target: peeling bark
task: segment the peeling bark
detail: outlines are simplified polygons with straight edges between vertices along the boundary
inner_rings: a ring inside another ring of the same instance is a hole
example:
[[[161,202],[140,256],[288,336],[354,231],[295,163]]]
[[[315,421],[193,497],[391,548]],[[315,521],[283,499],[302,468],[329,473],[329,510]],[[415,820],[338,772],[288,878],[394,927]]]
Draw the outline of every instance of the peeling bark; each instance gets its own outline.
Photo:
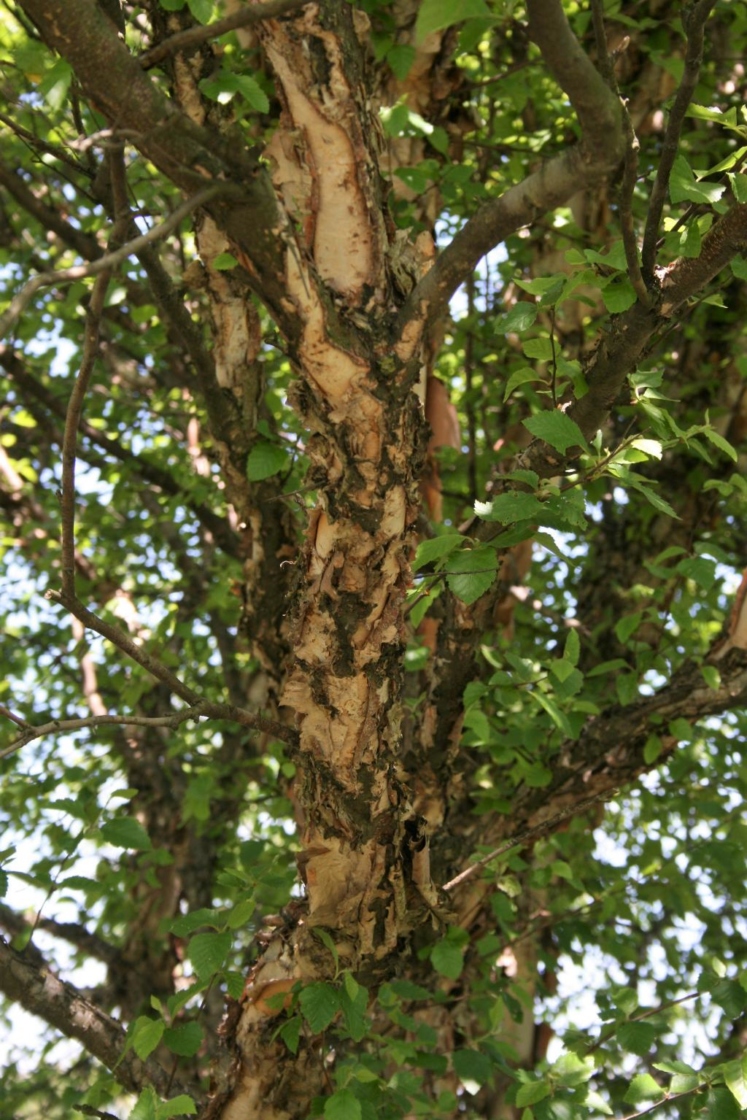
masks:
[[[198,275],[212,314],[213,352],[209,359],[174,306],[171,315],[195,362],[227,495],[239,520],[232,552],[243,561],[251,646],[299,734],[292,748],[305,897],[265,942],[225,1031],[229,1054],[203,1116],[215,1120],[300,1118],[326,1083],[320,1041],[304,1036],[294,1056],[276,1036],[278,1020],[299,984],[334,978],[336,961],[313,933],[321,928],[333,939],[339,962],[375,988],[413,946],[450,918],[471,929],[485,927],[490,883],[474,875],[459,885],[448,905],[436,884],[463,865],[468,848],[554,827],[558,817],[603,798],[647,769],[642,751],[655,718],[695,720],[746,702],[747,684],[741,611],[725,644],[710,652],[722,672],[719,688],[705,689],[697,666],[688,663],[657,696],[591,718],[576,739],[563,744],[551,783],[543,789],[518,786],[509,817],[475,818],[467,779],[477,761],[459,757],[464,686],[472,676],[475,650],[513,576],[505,568],[490,593],[470,609],[447,595],[435,673],[409,757],[403,755],[402,709],[405,602],[427,437],[415,388],[432,355],[433,328],[453,292],[491,245],[616,171],[625,148],[619,102],[578,44],[556,0],[527,0],[531,34],[578,116],[581,141],[478,210],[436,262],[428,233],[413,241],[394,232],[387,214],[377,116],[365,96],[365,63],[353,9],[325,0],[259,26],[255,36],[274,75],[283,114],[261,160],[211,119],[199,92],[202,56],[175,50],[171,75],[177,109],[127,52],[93,1],[21,0],[112,123],[177,186],[192,193],[208,179],[227,182],[226,197],[210,205],[197,221]],[[613,320],[586,364],[589,393],[565,404],[587,438],[606,420],[631,369],[688,298],[700,290],[747,241],[747,207],[736,205],[713,226],[697,259],[682,259],[659,275],[651,306],[639,304]],[[248,291],[258,293],[283,334],[296,377],[291,399],[308,432],[309,479],[319,495],[291,572],[293,523],[266,513],[265,502],[280,489],[248,486],[245,469],[262,406],[257,318]],[[145,980],[165,995],[171,987],[175,954],[157,938],[159,923],[177,914],[189,860],[209,862],[214,850],[178,822],[184,776],[163,766],[158,734],[129,746],[128,775],[162,794],[149,806],[148,828],[175,859],[143,893],[119,964],[137,971],[129,1012],[144,994]],[[75,994],[59,985],[67,1009],[62,1018],[27,974],[17,997],[111,1064],[119,1028],[101,1020],[104,1039],[82,1034]],[[576,459],[535,441],[515,462],[546,478],[558,475]],[[238,737],[225,748],[239,802],[244,745]],[[159,1070],[126,1067],[123,1084],[164,1086]],[[226,249],[241,262],[235,276],[212,266]],[[437,35],[415,58],[425,68],[443,40]],[[457,1028],[444,1011],[438,1029],[451,1047]],[[477,539],[492,540],[495,525],[476,528]],[[291,577],[295,588],[292,613],[285,618]],[[196,516],[210,529],[210,511],[198,507]],[[677,749],[673,738],[664,736],[664,755]],[[534,949],[526,946],[527,970],[535,963]],[[9,956],[8,976],[23,966]],[[76,241],[57,221],[58,236]]]

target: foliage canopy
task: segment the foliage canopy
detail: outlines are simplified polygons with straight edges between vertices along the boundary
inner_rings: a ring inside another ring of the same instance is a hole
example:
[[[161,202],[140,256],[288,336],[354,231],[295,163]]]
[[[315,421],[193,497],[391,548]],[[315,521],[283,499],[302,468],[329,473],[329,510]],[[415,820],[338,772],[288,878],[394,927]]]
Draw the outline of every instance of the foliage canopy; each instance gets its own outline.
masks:
[[[95,1116],[364,1120],[419,1116],[535,1120],[644,1115],[725,1120],[747,1114],[744,747],[747,724],[747,480],[747,119],[744,72],[747,8],[727,0],[361,0],[240,4],[235,0],[15,0],[0,23],[3,97],[0,167],[0,471],[2,648],[0,778],[0,1024],[7,1032],[0,1118]],[[32,1046],[18,1032],[30,1022],[47,1024]]]

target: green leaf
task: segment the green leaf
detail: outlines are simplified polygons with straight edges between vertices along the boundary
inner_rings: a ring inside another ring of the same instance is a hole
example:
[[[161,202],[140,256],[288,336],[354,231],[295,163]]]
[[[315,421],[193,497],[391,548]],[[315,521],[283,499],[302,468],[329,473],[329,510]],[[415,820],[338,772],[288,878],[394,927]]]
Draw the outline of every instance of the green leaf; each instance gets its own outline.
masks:
[[[628,663],[620,658],[602,662],[594,667],[586,674],[588,678],[592,678],[602,675],[607,675],[620,668],[624,669],[628,669]]]
[[[566,735],[573,738],[573,731],[565,714],[558,706],[553,697],[543,692],[538,687],[529,692],[531,699],[543,707],[557,727]],[[551,772],[547,771],[545,767],[541,767],[541,772],[549,773],[550,777],[545,780],[541,780],[536,783],[542,786],[548,785],[551,778]]]
[[[588,1090],[583,1104],[585,1109],[600,1113],[606,1116],[612,1116],[614,1113],[608,1102],[595,1090]]]
[[[208,926],[218,929],[224,928],[226,921],[226,916],[224,912],[215,909],[201,908],[175,919],[169,924],[169,931],[180,937],[185,937],[201,927]]]
[[[119,848],[146,851],[152,849],[152,844],[146,831],[137,819],[129,817],[113,819],[104,823],[101,828],[101,833],[104,840],[113,846]]]
[[[460,546],[466,539],[460,534],[448,533],[428,540],[421,541],[418,545],[412,567],[413,571],[417,571],[426,565],[441,559]]]
[[[714,690],[719,690],[721,683],[721,675],[719,671],[715,666],[709,665],[703,665],[701,668],[701,673],[708,687]]]
[[[572,447],[588,448],[586,440],[577,424],[566,414],[557,410],[540,412],[524,421],[524,425],[534,437],[542,440],[547,443],[562,454]]]
[[[649,486],[641,482],[638,478],[631,476],[629,480],[629,484],[642,494],[653,507],[659,511],[674,519],[679,520],[679,516],[669,503],[662,498]]]
[[[468,605],[480,598],[490,587],[495,579],[497,567],[497,555],[495,549],[485,546],[452,554],[446,564],[448,586],[456,596]]]
[[[717,575],[716,562],[706,557],[688,557],[678,563],[675,570],[687,578],[692,580],[705,591],[709,591],[715,584]]]
[[[550,672],[562,683],[567,680],[575,671],[573,664],[563,659],[556,659],[549,663]]]
[[[164,1033],[164,1043],[171,1052],[182,1057],[192,1057],[199,1051],[203,1040],[203,1030],[197,1022],[190,1022],[167,1028]]]
[[[578,632],[575,628],[571,627],[568,632],[564,650],[563,659],[568,662],[574,667],[578,664],[580,653],[580,640]]]
[[[343,988],[339,995],[346,1029],[354,1042],[361,1042],[368,1030],[368,1022],[366,1018],[366,1012],[368,1004],[368,993],[366,989],[357,983],[350,973],[346,973],[343,979]]]
[[[725,189],[724,184],[708,183],[697,180],[686,158],[680,154],[675,159],[669,181],[670,198],[673,204],[686,201],[706,204],[710,205],[720,199]]]
[[[747,1109],[747,1082],[745,1078],[744,1065],[742,1060],[730,1062],[723,1066],[724,1081],[729,1090],[741,1109]]]
[[[504,524],[512,524],[519,521],[532,520],[539,521],[543,512],[543,505],[535,496],[524,491],[511,490],[497,496],[489,503],[476,502],[475,507],[476,511],[481,518],[486,521],[498,521]]]
[[[637,991],[633,988],[626,986],[614,988],[610,991],[610,997],[615,1007],[624,1013],[624,1015],[630,1017],[639,1008],[639,1001]]]
[[[304,987],[301,991],[299,997],[299,1004],[304,1017],[313,1034],[318,1034],[325,1030],[332,1022],[341,1009],[340,999],[337,990],[330,984],[322,982],[315,982]]]
[[[180,1094],[180,1095],[167,1101],[158,1104],[156,1111],[156,1120],[170,1120],[171,1116],[194,1115],[198,1112],[195,1103],[192,1097],[186,1094]]]
[[[38,90],[52,110],[60,110],[66,102],[73,73],[72,68],[66,61],[59,59],[39,83]]]
[[[585,258],[589,263],[600,264],[606,268],[613,269],[619,272],[624,272],[627,268],[627,262],[623,240],[618,240],[610,247],[609,251],[605,253],[601,253],[596,250],[587,250],[584,254]]]
[[[416,51],[414,47],[408,44],[396,44],[386,53],[386,60],[398,80],[403,81],[408,75],[416,56]]]
[[[260,439],[253,446],[247,458],[246,474],[249,481],[259,481],[272,476],[287,468],[289,464],[289,457],[285,448],[265,440]]]
[[[703,436],[722,451],[735,462],[737,461],[737,452],[730,442],[720,435],[716,430],[706,424],[701,430]]]
[[[230,931],[226,931],[219,933],[207,933],[197,934],[191,938],[188,948],[188,957],[193,966],[198,977],[202,980],[208,979],[222,968],[232,943],[232,935]]]
[[[249,106],[258,112],[263,113],[268,113],[270,106],[269,99],[256,80],[252,77],[246,74],[241,74],[237,76],[237,83],[238,91],[243,97]]]
[[[256,909],[256,901],[253,895],[235,904],[229,914],[227,920],[227,927],[232,930],[246,927],[250,921]]]
[[[135,1105],[128,1115],[128,1120],[157,1120],[157,1108],[158,1100],[154,1091],[151,1087],[148,1087],[141,1092]]]
[[[529,339],[522,343],[522,350],[525,356],[535,359],[542,362],[552,362],[556,355],[553,350],[553,345],[549,337],[538,337]]]
[[[205,96],[222,104],[229,103],[237,93],[253,108],[259,112],[266,113],[269,109],[269,100],[255,78],[245,73],[235,73],[225,69],[221,69],[209,77],[200,81],[199,88]]]
[[[329,951],[333,958],[336,970],[339,966],[339,953],[335,942],[328,930],[321,927],[313,927],[313,933]]]
[[[633,633],[637,630],[641,623],[642,619],[642,611],[636,611],[619,619],[615,626],[615,635],[622,644],[626,644]]]
[[[619,314],[627,310],[635,304],[637,296],[629,278],[612,278],[601,291],[602,299],[608,312],[612,314]]]
[[[516,1106],[521,1107],[527,1105],[532,1105],[540,1102],[550,1095],[551,1091],[551,1087],[547,1082],[541,1081],[531,1081],[520,1086],[516,1094]]]
[[[634,1077],[623,1099],[627,1103],[634,1105],[650,1100],[656,1100],[665,1096],[665,1092],[650,1074],[642,1073]]]
[[[635,673],[623,673],[615,678],[615,686],[619,704],[624,707],[634,702],[638,696],[638,679]]]
[[[440,582],[432,584],[427,590],[413,588],[408,591],[408,613],[413,627],[417,628],[425,615],[441,593],[442,589]]]
[[[388,987],[400,998],[407,1001],[426,1000],[431,999],[431,992],[426,988],[411,981],[402,979],[404,980],[393,980],[389,982]]]
[[[296,1015],[291,1018],[280,1027],[279,1034],[289,1051],[293,1054],[297,1054],[303,1022],[301,1016]]]
[[[524,366],[515,371],[509,378],[504,393],[504,401],[506,401],[516,387],[527,382],[533,382],[541,380],[537,372],[534,368],[528,366]]]
[[[229,252],[222,252],[215,257],[211,263],[211,267],[218,271],[227,271],[235,268],[238,264],[238,260]]]
[[[416,41],[419,45],[429,34],[449,27],[456,23],[475,18],[481,18],[491,19],[491,13],[484,0],[422,0],[416,22]]]
[[[362,1120],[362,1109],[361,1104],[350,1089],[344,1088],[338,1090],[324,1102],[324,1120]]]
[[[208,23],[211,17],[213,10],[213,0],[187,0],[188,7],[193,17],[200,23],[204,25]]]
[[[533,490],[537,489],[539,482],[539,476],[534,470],[518,468],[502,475],[502,479],[517,481],[523,483],[528,486]]]
[[[511,332],[522,333],[534,324],[539,310],[538,305],[532,302],[521,301],[515,304],[505,316],[498,322],[498,329],[503,335]]]
[[[619,1025],[616,1032],[617,1040],[621,1047],[641,1057],[645,1057],[649,1052],[659,1034],[658,1028],[651,1023],[643,1021],[637,1022],[624,1022]]]
[[[450,144],[449,136],[445,129],[440,126],[435,126],[428,135],[428,140],[431,146],[443,155],[448,155]]]
[[[431,962],[435,970],[441,975],[453,980],[458,979],[462,972],[464,963],[463,956],[463,947],[448,937],[436,943],[431,953]]]
[[[131,1044],[137,1056],[143,1061],[147,1059],[160,1043],[164,1033],[165,1027],[164,1021],[160,1018],[156,1019],[141,1015],[135,1022],[131,1037]]]
[[[172,1018],[176,1016],[186,1005],[205,989],[207,983],[196,981],[168,998],[167,1003],[168,1011]],[[244,986],[245,980],[242,974],[242,983],[237,998],[241,995]]]
[[[727,979],[720,979],[710,990],[711,998],[723,1009],[731,1020],[737,1019],[747,1007],[747,994],[738,982]]]
[[[470,1049],[454,1050],[452,1057],[453,1069],[461,1080],[476,1082],[479,1087],[489,1083],[494,1073],[494,1065],[487,1056],[476,1050]]]
[[[558,1080],[562,1085],[569,1087],[576,1087],[587,1082],[595,1072],[596,1065],[592,1055],[582,1057],[572,1052],[563,1053],[551,1066],[553,1078]],[[557,865],[553,864],[553,870],[557,875]],[[573,877],[566,876],[571,882]]]
[[[743,1114],[733,1096],[727,1088],[718,1087],[710,1090],[707,1095],[705,1107],[698,1114],[698,1120],[743,1120]]]

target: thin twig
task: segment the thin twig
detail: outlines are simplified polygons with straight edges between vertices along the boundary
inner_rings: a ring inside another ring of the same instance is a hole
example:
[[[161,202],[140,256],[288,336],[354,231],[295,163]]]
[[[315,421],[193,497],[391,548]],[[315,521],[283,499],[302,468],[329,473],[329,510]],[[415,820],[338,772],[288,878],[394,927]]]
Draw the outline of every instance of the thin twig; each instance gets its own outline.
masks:
[[[591,9],[597,52],[597,66],[602,76],[611,88],[616,89],[613,65],[609,52],[604,24],[604,9],[603,0],[591,0]]]
[[[0,751],[0,759],[7,757],[33,740],[52,734],[71,732],[86,728],[107,725],[160,727],[176,729],[180,724],[189,720],[196,720],[206,715],[204,709],[200,704],[166,716],[149,717],[139,716],[100,715],[66,720],[52,720],[45,724],[36,726],[27,725],[23,733],[10,743],[7,747]]]
[[[464,352],[465,395],[463,401],[463,406],[466,414],[468,435],[467,471],[469,494],[469,505],[473,506],[478,497],[477,476],[477,429],[473,391],[473,376],[475,368],[474,337],[472,326],[474,311],[474,274],[469,275],[466,286],[468,302],[468,313]]]
[[[105,297],[112,271],[107,271],[97,278],[85,319],[83,359],[71,393],[67,411],[62,450],[62,478],[60,496],[61,522],[61,579],[63,590],[70,595],[75,593],[75,534],[74,529],[75,507],[75,471],[78,428],[81,420],[83,403],[98,351],[100,318],[103,310]]]
[[[167,685],[173,693],[192,705],[199,703],[201,697],[186,685],[169,669],[129,637],[124,631],[100,618],[82,604],[73,593],[65,591],[48,590],[45,597],[50,601],[56,602],[63,606],[88,627],[107,639],[153,676]]]
[[[206,26],[193,27],[174,34],[140,56],[139,62],[143,69],[148,69],[174,53],[198,46],[209,40],[266,19],[276,18],[302,7],[309,0],[270,0],[266,3],[243,8],[224,18]]]
[[[30,742],[48,735],[77,731],[85,728],[109,725],[161,727],[175,729],[185,722],[202,718],[222,719],[264,731],[292,745],[296,743],[295,733],[289,728],[233,705],[205,700],[191,707],[167,716],[150,717],[106,715],[86,717],[68,720],[52,720],[45,724],[36,726],[27,725],[23,734],[12,740],[8,746],[0,750],[0,759],[4,759]]]
[[[88,627],[103,636],[153,676],[167,685],[171,691],[192,706],[200,706],[204,715],[219,719],[223,719],[267,733],[294,747],[298,742],[298,735],[296,731],[274,720],[269,719],[233,705],[207,700],[186,685],[160,661],[132,640],[126,633],[115,626],[106,622],[84,606],[75,596],[59,591],[51,590],[46,592],[46,598],[63,606]]]
[[[4,124],[29,146],[32,150],[45,152],[65,163],[79,173],[87,174],[87,170],[76,160],[65,152],[61,147],[47,143],[28,130],[24,128],[4,113],[0,112],[0,122]]]
[[[651,296],[643,279],[635,230],[632,206],[638,171],[639,160],[638,156],[640,146],[625,102],[621,100],[623,108],[623,119],[627,141],[623,178],[620,193],[620,224],[629,278],[639,301],[646,307],[651,306]]]
[[[701,1090],[703,1086],[702,1082],[690,1089],[686,1090],[680,1093],[672,1094],[668,1094],[663,1090],[664,1096],[657,1102],[644,1110],[631,1113],[620,1119],[623,1120],[639,1120],[640,1117],[648,1116],[663,1106]]]
[[[696,88],[702,60],[704,40],[704,26],[717,0],[700,0],[686,17],[683,9],[683,19],[687,36],[687,44],[684,71],[670,114],[658,163],[655,181],[651,193],[642,247],[642,275],[649,284],[653,280],[656,261],[656,248],[660,223],[672,168],[678,151],[680,135],[686,112]]]
[[[83,356],[67,408],[62,448],[61,515],[61,580],[63,592],[75,596],[75,471],[78,432],[81,422],[83,405],[99,348],[99,330],[106,294],[113,270],[110,266],[100,272],[95,282],[85,319]],[[107,151],[106,156],[115,195],[115,220],[110,233],[109,246],[120,245],[128,229],[130,216],[127,204],[123,152],[121,147]],[[107,253],[101,260],[111,259],[114,253]]]
[[[130,256],[137,253],[144,247],[167,236],[195,209],[206,204],[223,194],[239,191],[237,187],[227,182],[214,182],[210,186],[183,202],[164,221],[110,253],[92,262],[63,270],[41,273],[26,283],[13,299],[7,310],[0,319],[0,339],[4,338],[10,329],[30,303],[38,290],[59,283],[68,283],[114,269]]]
[[[450,891],[465,881],[497,857],[516,847],[523,845],[527,840],[550,830],[567,818],[578,814],[604,797],[611,796],[614,791],[606,790],[591,797],[583,799],[545,820],[510,839],[470,866],[450,881],[443,885],[442,890]]]
[[[551,367],[552,371],[551,380],[551,394],[553,406],[556,409],[558,405],[557,396],[557,361],[555,332],[556,322],[555,307],[550,309],[550,329],[551,359]]]
[[[32,727],[30,723],[14,713],[4,705],[0,705],[0,716],[2,716],[9,719],[21,728],[28,729]]]
[[[637,180],[639,143],[632,124],[625,100],[620,96],[626,140],[623,180],[620,195],[620,224],[629,278],[639,300],[646,307],[650,306],[651,298],[642,277],[632,210],[632,201]],[[614,71],[614,62],[609,53],[604,25],[604,9],[602,0],[590,0],[600,72],[612,89],[621,96]]]

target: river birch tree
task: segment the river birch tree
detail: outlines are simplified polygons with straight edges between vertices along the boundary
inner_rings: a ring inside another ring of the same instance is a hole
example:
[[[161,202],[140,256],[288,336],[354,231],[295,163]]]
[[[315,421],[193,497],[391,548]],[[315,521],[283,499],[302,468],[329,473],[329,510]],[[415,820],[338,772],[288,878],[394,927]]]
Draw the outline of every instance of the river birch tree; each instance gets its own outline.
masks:
[[[0,180],[1,344],[0,494],[5,562],[3,719],[0,986],[13,1025],[20,1007],[50,1028],[34,1057],[10,1046],[2,1115],[285,1120],[431,1116],[526,1120],[592,1115],[741,1116],[747,1097],[741,1053],[746,1008],[741,739],[747,690],[745,543],[747,128],[744,106],[745,9],[723,1],[516,0],[143,0],[14,0],[3,18]],[[562,978],[578,967],[586,1008]]]

